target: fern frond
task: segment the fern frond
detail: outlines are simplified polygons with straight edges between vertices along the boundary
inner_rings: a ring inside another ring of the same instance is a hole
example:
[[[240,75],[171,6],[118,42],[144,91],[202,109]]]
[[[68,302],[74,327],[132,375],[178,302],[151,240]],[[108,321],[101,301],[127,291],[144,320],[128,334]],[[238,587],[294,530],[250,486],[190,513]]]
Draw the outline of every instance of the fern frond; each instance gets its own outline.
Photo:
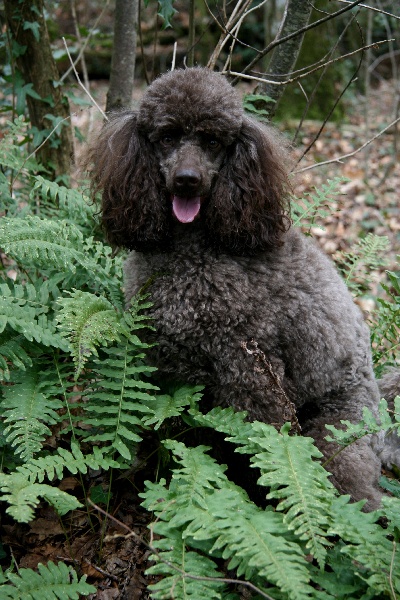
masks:
[[[375,367],[381,368],[386,367],[391,364],[395,365],[400,358],[400,273],[386,271],[391,285],[381,284],[386,294],[387,298],[378,298],[377,300],[379,307],[378,311],[372,316],[371,337]]]
[[[20,455],[22,459],[29,460],[41,450],[43,441],[52,433],[48,426],[59,421],[57,410],[62,408],[62,402],[46,392],[49,384],[40,367],[36,365],[24,371],[16,372],[13,376],[13,385],[4,388],[4,398],[1,404],[1,415],[7,425],[4,432],[7,441],[15,448],[15,452]]]
[[[185,407],[192,406],[200,400],[201,394],[202,386],[183,386],[174,391],[172,395],[158,395],[153,397],[149,397],[145,402],[146,406],[150,409],[152,414],[148,417],[144,416],[144,424],[148,426],[153,424],[155,430],[159,429],[166,419],[182,415]]]
[[[10,330],[5,330],[0,336],[0,381],[6,380],[10,380],[10,366],[11,366],[17,369],[25,370],[25,368],[32,365],[32,359],[27,352],[28,350],[24,343],[26,338],[22,335]]]
[[[39,574],[31,569],[19,569],[18,574],[10,573],[5,574],[9,583],[4,585],[0,585],[0,595],[3,600],[29,600],[42,598],[48,600],[76,600],[79,595],[86,596],[97,591],[92,585],[87,584],[85,575],[79,580],[76,572],[72,567],[60,562],[57,565],[50,561],[46,566],[39,562],[38,568]]]
[[[11,282],[8,284],[0,284],[0,334],[8,326],[25,337],[29,341],[35,340],[38,343],[66,350],[68,346],[63,338],[56,332],[54,322],[48,318],[49,307],[47,299],[45,296],[48,291],[47,285],[43,285],[43,290],[39,291],[32,284],[20,285],[15,285]]]
[[[335,496],[335,488],[329,480],[328,474],[318,461],[311,460],[323,456],[315,446],[311,438],[300,436],[289,436],[288,429],[285,425],[279,433],[272,427],[256,421],[253,425],[254,433],[250,442],[258,444],[259,450],[250,461],[261,470],[261,476],[257,483],[271,488],[267,498],[280,500],[277,510],[285,512],[284,521],[287,525],[288,529],[294,531],[298,537],[306,542],[306,546],[322,568],[325,562],[326,548],[330,543],[327,539],[327,532],[329,521],[330,505]]]
[[[162,536],[162,540],[156,540],[155,545],[161,554],[152,556],[155,564],[147,570],[147,574],[163,577],[156,583],[149,586],[151,597],[157,600],[169,600],[173,598],[177,600],[192,598],[198,600],[221,600],[226,598],[226,585],[223,581],[219,582],[214,580],[222,577],[222,573],[218,571],[216,563],[210,558],[192,551],[187,547],[180,530],[165,522],[157,523],[157,534]],[[229,598],[239,600],[238,595],[233,595]],[[157,560],[160,555],[163,560]]]
[[[48,268],[49,264],[55,266],[58,270],[69,269],[75,271],[77,262],[85,262],[85,257],[82,251],[83,237],[78,228],[74,225],[65,221],[52,221],[34,216],[28,216],[22,219],[9,219],[5,217],[0,221],[0,237],[4,251],[21,263],[28,264],[34,263],[38,267]]]
[[[386,400],[382,399],[379,403],[378,408],[379,415],[376,419],[368,408],[363,407],[363,419],[356,423],[349,422],[348,420],[340,420],[344,428],[338,429],[332,425],[325,425],[326,429],[333,433],[333,436],[327,436],[326,439],[334,442],[342,446],[347,446],[353,443],[357,440],[368,435],[377,434],[384,431],[389,434],[396,429],[400,431],[400,415],[395,412],[393,422],[390,416]]]
[[[276,510],[285,511],[284,520],[289,530],[294,531],[305,544],[322,568],[326,555],[326,548],[329,544],[326,533],[329,522],[329,507],[335,492],[327,473],[320,464],[312,459],[318,458],[322,455],[313,444],[312,439],[300,436],[289,436],[286,425],[279,432],[272,426],[257,422],[249,423],[245,421],[245,413],[235,413],[231,408],[225,409],[218,407],[204,415],[191,411],[197,424],[211,427],[228,435],[227,440],[238,445],[237,452],[252,454],[251,463],[262,471],[258,484],[271,488],[267,497],[281,500]]]
[[[168,526],[180,529],[182,537],[188,546],[207,548],[210,555],[220,556],[229,560],[228,569],[236,569],[239,576],[244,575],[247,580],[260,579],[276,585],[291,598],[298,599],[309,598],[313,589],[308,585],[309,577],[307,566],[301,546],[294,542],[280,514],[272,511],[263,511],[251,503],[243,490],[228,480],[224,473],[225,468],[218,464],[205,453],[206,447],[187,448],[180,442],[169,440],[163,444],[172,451],[179,467],[173,470],[173,476],[167,493],[163,486],[159,489],[157,498],[156,484],[151,487],[150,495],[144,494],[146,508],[155,512],[159,521],[154,526],[154,531],[160,534],[160,528],[165,533],[164,527],[158,523],[168,522]],[[168,539],[166,547],[171,547],[171,543]]]
[[[0,163],[3,168],[7,168],[18,171],[24,166],[28,170],[32,171],[38,167],[37,163],[32,157],[27,161],[19,146],[21,139],[26,136],[27,129],[27,125],[22,114],[12,122],[7,120],[7,128],[4,137],[2,137],[0,144]]]
[[[93,453],[88,455],[84,455],[76,442],[71,442],[71,451],[62,448],[58,448],[56,453],[44,457],[34,458],[23,465],[17,467],[16,471],[32,483],[37,481],[42,482],[46,476],[49,480],[58,479],[62,479],[65,470],[73,474],[81,473],[86,474],[89,468],[94,470],[115,468],[119,468],[120,464],[105,454],[103,450],[95,446],[93,448]]]
[[[114,308],[108,300],[90,293],[77,290],[69,293],[70,297],[59,299],[60,310],[56,318],[59,324],[60,329],[70,342],[72,351],[71,353],[76,366],[76,378],[80,374],[86,362],[91,355],[98,356],[96,346],[102,344],[103,346],[120,339],[120,319]]]
[[[145,403],[149,398],[149,392],[153,392],[158,389],[152,384],[143,380],[145,376],[149,374],[155,370],[139,362],[145,357],[129,340],[125,339],[116,347],[104,349],[105,360],[95,362],[93,369],[97,380],[91,392],[85,392],[87,400],[83,407],[85,414],[81,417],[81,421],[91,426],[93,431],[86,439],[88,441],[106,443],[107,452],[118,452],[125,460],[131,460],[133,446],[142,439],[140,434],[143,427],[142,416],[150,411]]]
[[[36,273],[38,269],[47,277],[53,277],[60,272],[64,274],[62,281],[65,289],[72,287],[77,288],[90,286],[94,292],[101,292],[110,296],[114,304],[119,308],[123,306],[122,279],[122,257],[113,258],[111,248],[89,237],[84,237],[82,233],[74,223],[68,221],[44,219],[34,216],[28,216],[24,218],[1,218],[0,223],[0,237],[4,251],[19,263],[24,265],[25,269],[30,268]]]
[[[312,226],[317,219],[323,219],[330,214],[329,207],[330,202],[333,197],[341,194],[339,186],[347,180],[337,177],[315,189],[313,193],[306,193],[300,198],[293,196],[291,202],[292,220],[294,226]]]
[[[346,284],[355,295],[359,295],[363,287],[369,287],[370,271],[374,269],[380,269],[385,263],[385,254],[389,245],[389,239],[385,236],[379,236],[368,232],[365,238],[361,238],[352,248],[350,252],[343,253],[339,256],[338,261],[339,270],[341,271]]]
[[[342,548],[342,552],[351,558],[358,566],[357,571],[360,577],[377,593],[393,597],[391,586],[394,582],[396,591],[400,593],[400,565],[398,561],[393,561],[393,544],[385,535],[381,528],[376,522],[380,516],[380,511],[365,513],[360,510],[361,503],[350,504],[348,496],[339,496],[333,502],[331,508],[331,526],[329,532],[332,536],[339,535],[347,544]],[[393,499],[397,505],[397,511],[400,507],[400,500]]]
[[[7,502],[9,506],[6,510],[16,521],[26,523],[32,520],[34,516],[34,510],[40,502],[40,498],[44,499],[53,506],[60,515],[66,514],[69,510],[74,510],[82,505],[78,502],[76,498],[56,488],[49,485],[36,483],[31,483],[27,477],[18,472],[14,472],[10,474],[4,474],[0,473],[0,491],[4,493],[0,496],[0,500]]]
[[[41,200],[49,203],[46,216],[52,216],[57,214],[58,219],[67,220],[71,221],[85,231],[89,228],[93,229],[95,225],[94,217],[96,208],[89,198],[79,189],[71,189],[38,175],[33,178],[35,182],[30,194],[31,201],[34,201],[38,194]]]

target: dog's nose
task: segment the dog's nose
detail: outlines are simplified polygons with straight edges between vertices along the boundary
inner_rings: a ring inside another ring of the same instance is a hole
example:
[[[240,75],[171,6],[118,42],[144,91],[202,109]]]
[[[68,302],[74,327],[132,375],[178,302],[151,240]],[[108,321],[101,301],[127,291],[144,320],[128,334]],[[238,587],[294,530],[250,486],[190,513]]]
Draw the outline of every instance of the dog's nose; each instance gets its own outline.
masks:
[[[192,169],[181,169],[176,172],[174,180],[175,185],[178,191],[187,190],[185,191],[195,190],[199,185],[201,181],[201,177],[199,173]]]

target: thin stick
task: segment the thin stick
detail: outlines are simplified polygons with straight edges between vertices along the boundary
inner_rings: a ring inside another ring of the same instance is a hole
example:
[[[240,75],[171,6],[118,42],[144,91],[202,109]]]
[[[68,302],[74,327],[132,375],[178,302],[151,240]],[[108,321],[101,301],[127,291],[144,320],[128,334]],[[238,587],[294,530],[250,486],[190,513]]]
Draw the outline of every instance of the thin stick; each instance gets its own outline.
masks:
[[[201,581],[213,581],[221,583],[231,583],[237,585],[242,585],[247,587],[268,600],[274,600],[273,598],[251,583],[246,581],[234,579],[200,576],[193,575],[184,571],[169,561],[162,558],[156,548],[148,543],[130,528],[112,515],[108,513],[90,500],[90,497],[87,502],[107,518],[113,521],[128,532],[128,536],[135,538],[154,554],[157,559],[179,573],[185,578]],[[150,530],[151,540],[153,537],[153,531],[150,526]],[[118,536],[117,533],[113,538]]]
[[[175,41],[173,50],[173,54],[171,67],[171,71],[174,71],[175,69],[176,58],[177,50],[177,42]]]
[[[323,23],[328,21],[340,15],[361,3],[361,0],[357,0],[339,10],[331,14],[300,29],[282,38],[276,39],[272,42],[257,55],[243,70],[242,74],[246,73],[251,70],[256,63],[260,60],[274,48],[279,45],[295,37],[304,33],[309,30],[319,26]],[[232,83],[237,83],[238,77]]]
[[[222,71],[222,74],[226,74],[245,79],[265,83],[267,83],[279,86],[285,85],[296,82],[300,79],[304,78],[318,70],[326,67],[334,63],[353,55],[357,53],[382,44],[394,41],[396,40],[393,38],[379,41],[363,47],[351,52],[331,60],[315,67],[305,73],[300,74],[296,77],[280,82],[269,80],[261,77],[253,76],[242,73],[230,71]]]
[[[302,173],[309,170],[322,166],[329,164],[336,163],[341,163],[343,160],[353,156],[365,148],[389,129],[400,121],[400,117],[398,117],[375,135],[361,146],[355,150],[342,156],[325,161],[308,166],[298,170],[291,172],[294,174]]]
[[[74,73],[79,84],[99,111],[102,115],[104,119],[108,121],[109,120],[107,116],[103,110],[102,110],[88,90],[85,87],[81,81],[78,73],[73,62],[64,37],[62,37],[66,50],[67,54],[71,63]]]

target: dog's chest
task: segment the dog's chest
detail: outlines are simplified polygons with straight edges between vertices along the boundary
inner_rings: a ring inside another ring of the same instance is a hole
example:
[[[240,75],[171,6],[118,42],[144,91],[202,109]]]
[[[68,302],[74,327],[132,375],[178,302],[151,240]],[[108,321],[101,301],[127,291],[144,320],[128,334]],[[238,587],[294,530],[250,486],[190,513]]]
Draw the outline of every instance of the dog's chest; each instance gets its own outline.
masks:
[[[246,321],[246,315],[243,309],[243,299],[248,297],[248,278],[238,265],[215,260],[192,260],[184,258],[180,262],[168,266],[165,272],[158,274],[149,288],[151,299],[153,303],[152,314],[158,330],[162,333],[172,336],[176,339],[182,339],[187,336],[203,340],[226,335],[227,331],[237,328]]]

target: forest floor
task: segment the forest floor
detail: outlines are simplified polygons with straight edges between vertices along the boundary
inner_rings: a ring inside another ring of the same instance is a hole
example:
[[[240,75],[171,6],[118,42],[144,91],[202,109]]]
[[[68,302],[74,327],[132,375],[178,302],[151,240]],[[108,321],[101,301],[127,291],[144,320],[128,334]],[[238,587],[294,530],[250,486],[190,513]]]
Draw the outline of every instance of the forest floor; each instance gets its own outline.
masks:
[[[294,169],[299,172],[293,177],[295,196],[300,197],[336,177],[347,178],[337,187],[340,193],[328,201],[325,216],[310,224],[307,229],[318,241],[324,251],[340,262],[341,253],[348,252],[357,240],[369,233],[386,236],[389,240],[382,267],[374,268],[370,278],[372,283],[364,288],[361,297],[357,299],[363,310],[373,310],[379,283],[385,278],[385,268],[395,269],[395,257],[400,251],[400,210],[399,206],[400,164],[396,151],[398,132],[391,128],[363,150],[350,157],[308,170],[303,169],[316,163],[336,159],[353,152],[374,136],[392,120],[395,92],[390,82],[383,82],[379,88],[372,91],[367,103],[362,99],[355,100],[345,124],[328,124],[315,144]],[[97,587],[97,593],[91,597],[100,600],[145,600],[148,596],[147,588],[148,580],[144,577],[149,551],[138,539],[148,539],[148,514],[141,509],[139,494],[145,478],[153,478],[153,465],[148,465],[141,471],[122,474],[112,485],[113,493],[107,512],[120,521],[108,520],[96,509],[76,511],[60,521],[54,511],[43,503],[37,511],[35,520],[25,525],[18,524],[5,517],[2,523],[2,544],[11,550],[19,568],[28,567],[35,568],[39,562],[64,561],[88,576],[88,580]],[[304,122],[294,153],[298,159],[317,134],[321,124],[316,122]],[[97,486],[107,489],[109,473],[90,472],[83,481],[85,488]],[[68,491],[78,490],[83,483],[72,475],[60,482],[60,489]],[[74,124],[86,134],[88,126],[87,110],[74,117]],[[93,90],[100,102],[104,96],[105,87],[96,85]],[[365,103],[368,107],[368,130],[366,124]]]

